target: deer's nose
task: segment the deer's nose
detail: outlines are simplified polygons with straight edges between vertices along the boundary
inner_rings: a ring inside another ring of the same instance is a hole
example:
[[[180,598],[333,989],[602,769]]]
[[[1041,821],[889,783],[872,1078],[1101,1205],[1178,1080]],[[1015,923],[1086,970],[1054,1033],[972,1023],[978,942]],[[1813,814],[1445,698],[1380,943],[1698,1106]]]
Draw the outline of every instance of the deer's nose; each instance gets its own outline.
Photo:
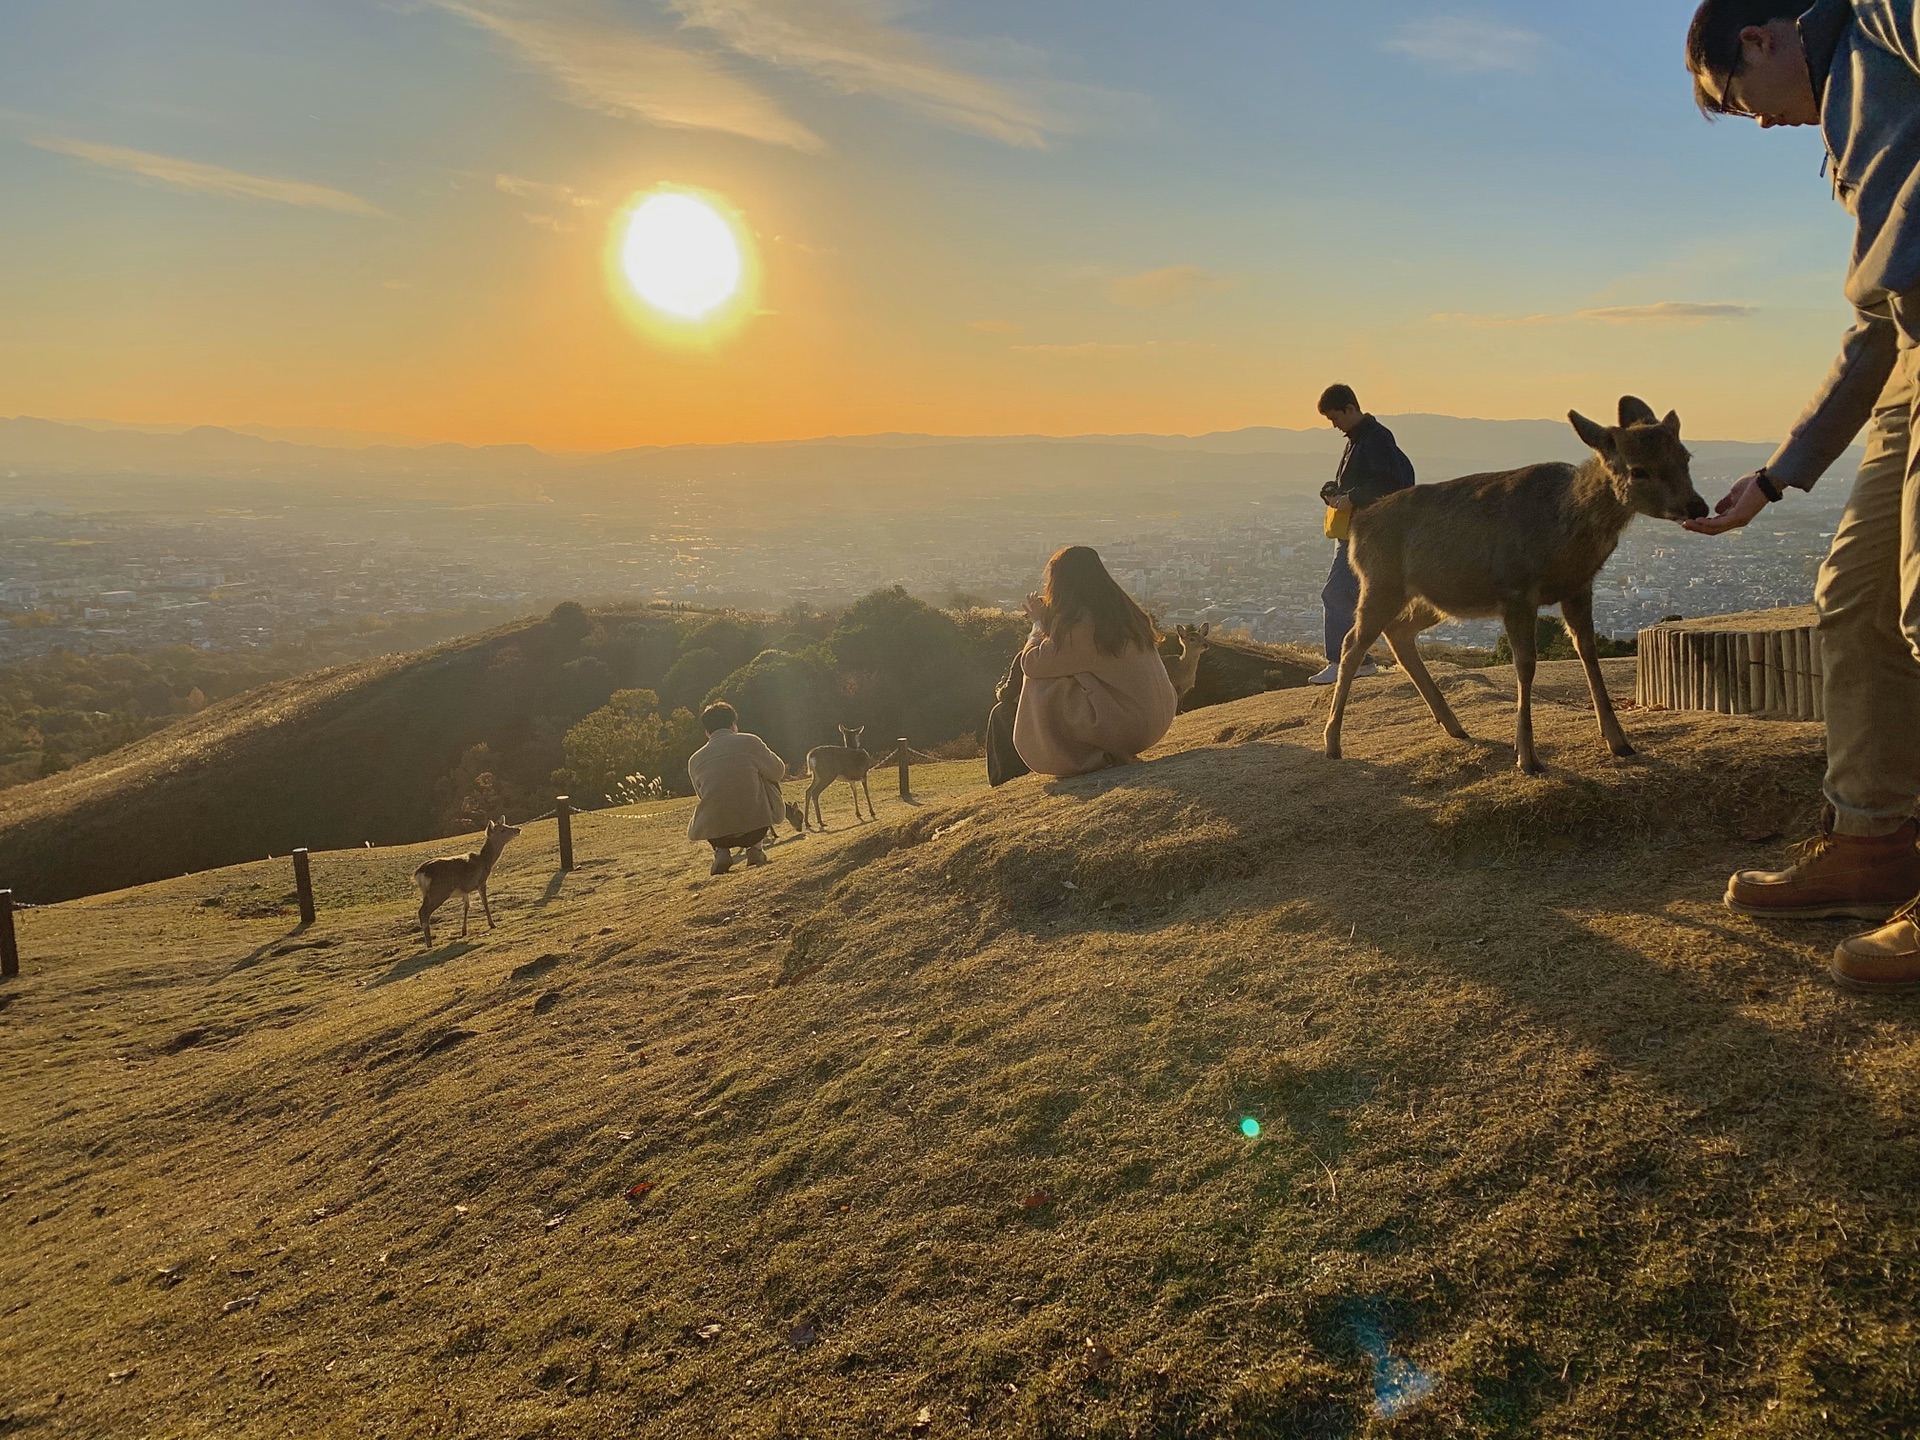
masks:
[[[1689,501],[1687,508],[1687,514],[1690,519],[1701,519],[1707,517],[1710,513],[1710,508],[1704,500],[1696,496]]]

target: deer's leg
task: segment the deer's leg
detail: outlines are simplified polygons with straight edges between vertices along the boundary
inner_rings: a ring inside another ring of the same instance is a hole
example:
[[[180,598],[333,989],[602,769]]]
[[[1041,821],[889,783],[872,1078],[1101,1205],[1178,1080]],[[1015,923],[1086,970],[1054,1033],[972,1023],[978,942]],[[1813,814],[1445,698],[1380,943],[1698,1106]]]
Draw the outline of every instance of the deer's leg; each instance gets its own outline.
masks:
[[[484,914],[489,928],[496,928],[490,912],[490,905],[488,900],[486,884],[483,882],[479,887],[479,895],[482,901]]]
[[[435,906],[430,896],[422,899],[418,914],[419,923],[423,931],[425,943],[430,949],[432,945],[431,915]]]
[[[863,775],[860,781],[861,790],[865,796],[869,820],[877,820],[877,814],[874,809],[868,784],[867,777]]]
[[[1338,678],[1336,682],[1324,738],[1326,756],[1330,759],[1342,759],[1341,735],[1344,713],[1355,674],[1374,644],[1405,605],[1401,596],[1388,594],[1382,587],[1367,587],[1363,576],[1363,594],[1355,620],[1343,644]]]
[[[820,804],[820,796],[825,787],[816,781],[809,786],[805,798],[806,812],[817,820],[819,830],[823,832],[826,830],[823,811]]]
[[[1537,665],[1536,627],[1539,608],[1525,597],[1507,602],[1503,618],[1513,655],[1517,681],[1516,762],[1519,769],[1531,776],[1545,773],[1535,753],[1531,713],[1531,693]]]
[[[1417,650],[1418,626],[1403,618],[1387,629],[1386,638],[1398,664],[1412,681],[1436,720],[1449,735],[1457,739],[1469,738],[1437,686]]]
[[[1593,596],[1590,588],[1575,596],[1570,596],[1562,602],[1561,609],[1570,637],[1584,668],[1603,740],[1614,756],[1625,758],[1637,753],[1624,734],[1608,693],[1598,659],[1593,620]]]
[[[468,922],[471,893],[462,891],[463,908],[461,938],[466,938],[468,931]]]

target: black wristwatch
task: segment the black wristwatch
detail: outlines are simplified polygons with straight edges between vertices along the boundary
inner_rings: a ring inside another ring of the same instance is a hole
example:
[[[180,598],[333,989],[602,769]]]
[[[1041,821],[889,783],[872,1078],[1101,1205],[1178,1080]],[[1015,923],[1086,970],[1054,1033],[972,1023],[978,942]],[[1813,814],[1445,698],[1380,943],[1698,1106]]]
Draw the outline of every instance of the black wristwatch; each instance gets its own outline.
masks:
[[[1770,477],[1764,466],[1754,476],[1756,486],[1769,503],[1779,503],[1783,497],[1783,491]]]

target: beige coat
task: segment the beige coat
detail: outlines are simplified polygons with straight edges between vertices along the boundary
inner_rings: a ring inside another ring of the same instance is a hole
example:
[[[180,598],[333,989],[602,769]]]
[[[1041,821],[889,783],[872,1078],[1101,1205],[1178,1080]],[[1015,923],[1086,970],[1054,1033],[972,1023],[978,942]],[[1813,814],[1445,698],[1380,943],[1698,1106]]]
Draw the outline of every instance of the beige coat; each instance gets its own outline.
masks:
[[[1116,759],[1134,757],[1160,740],[1172,725],[1178,698],[1157,650],[1132,646],[1116,657],[1097,649],[1090,624],[1072,626],[1056,640],[1035,634],[1020,657],[1025,679],[1015,717],[1014,742],[1019,755],[1035,773],[1065,777],[1098,769]]]
[[[785,763],[756,735],[725,729],[710,736],[705,746],[688,759],[688,774],[699,801],[687,830],[689,840],[708,841],[744,834],[765,827],[777,826],[784,813],[781,786],[786,770]]]

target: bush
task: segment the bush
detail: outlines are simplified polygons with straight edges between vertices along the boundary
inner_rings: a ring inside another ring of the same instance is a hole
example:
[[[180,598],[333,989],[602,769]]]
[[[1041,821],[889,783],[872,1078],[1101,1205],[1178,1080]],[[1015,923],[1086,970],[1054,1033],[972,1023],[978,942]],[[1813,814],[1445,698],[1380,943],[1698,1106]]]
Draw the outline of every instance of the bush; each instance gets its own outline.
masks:
[[[623,786],[631,787],[649,778],[658,779],[666,790],[683,793],[687,790],[685,760],[704,742],[696,717],[681,708],[662,719],[658,697],[649,690],[623,690],[566,732],[563,743],[566,766],[553,774],[555,783],[567,786],[575,799],[606,802]]]

